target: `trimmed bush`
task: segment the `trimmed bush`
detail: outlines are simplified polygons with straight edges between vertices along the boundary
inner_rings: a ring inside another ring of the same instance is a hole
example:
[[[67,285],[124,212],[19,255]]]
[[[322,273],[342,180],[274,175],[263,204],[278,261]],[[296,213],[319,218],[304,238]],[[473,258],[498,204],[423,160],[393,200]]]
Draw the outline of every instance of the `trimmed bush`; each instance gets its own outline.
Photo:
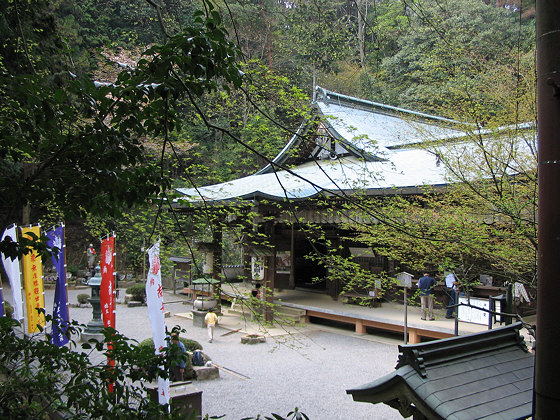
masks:
[[[71,273],[73,277],[76,277],[78,274],[79,268],[76,266],[72,265],[68,265],[67,268],[67,272]]]
[[[179,336],[179,339],[183,344],[188,353],[186,360],[186,365],[184,371],[184,380],[190,380],[195,378],[195,374],[192,365],[192,358],[191,353],[196,349],[202,350],[202,346],[198,342],[194,340],[190,340]],[[149,349],[154,350],[153,338],[148,338],[139,343],[138,347],[144,350]]]
[[[181,336],[180,335],[179,339],[183,344],[188,352],[194,352],[194,350],[203,350],[203,349],[202,345],[198,342],[194,340],[188,339]],[[154,348],[153,340],[151,337],[140,342],[138,346],[145,346],[147,347]]]
[[[143,284],[138,284],[131,286],[126,289],[126,294],[132,295],[132,300],[137,301],[144,302],[146,297],[145,289],[145,285]]]
[[[79,304],[87,304],[90,297],[88,294],[78,294],[77,296],[77,300]]]
[[[10,303],[6,301],[4,301],[4,312],[6,317],[8,318],[12,318],[14,310]]]

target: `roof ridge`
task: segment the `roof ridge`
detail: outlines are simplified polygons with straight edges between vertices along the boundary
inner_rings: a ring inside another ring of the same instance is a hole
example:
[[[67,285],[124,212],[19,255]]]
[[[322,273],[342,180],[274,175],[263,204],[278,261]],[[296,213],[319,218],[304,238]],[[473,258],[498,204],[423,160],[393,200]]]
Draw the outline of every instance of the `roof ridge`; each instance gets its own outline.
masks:
[[[523,351],[529,352],[522,337],[519,333],[522,324],[518,322],[511,325],[495,329],[473,334],[432,341],[425,343],[406,345],[399,345],[400,352],[396,368],[408,365],[412,366],[422,377],[426,377],[426,368],[432,366],[442,363],[460,359],[484,352],[507,348],[513,346],[520,347]]]
[[[425,120],[427,119],[454,125],[464,125],[465,123],[447,118],[399,107],[359,98],[328,90],[320,86],[316,86],[316,91],[318,92],[317,101],[322,101],[326,103],[336,103],[341,104],[343,101],[346,105],[350,104],[355,106],[360,105],[369,108],[376,108],[379,110],[391,111],[392,114],[408,114],[412,116],[421,118]]]

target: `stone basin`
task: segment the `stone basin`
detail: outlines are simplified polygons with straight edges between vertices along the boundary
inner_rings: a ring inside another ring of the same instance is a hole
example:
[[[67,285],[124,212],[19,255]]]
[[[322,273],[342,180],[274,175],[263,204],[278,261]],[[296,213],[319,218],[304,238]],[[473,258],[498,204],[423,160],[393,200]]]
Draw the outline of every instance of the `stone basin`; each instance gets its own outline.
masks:
[[[267,340],[266,339],[263,335],[259,334],[247,334],[241,337],[241,343],[244,344],[252,344],[263,343]]]

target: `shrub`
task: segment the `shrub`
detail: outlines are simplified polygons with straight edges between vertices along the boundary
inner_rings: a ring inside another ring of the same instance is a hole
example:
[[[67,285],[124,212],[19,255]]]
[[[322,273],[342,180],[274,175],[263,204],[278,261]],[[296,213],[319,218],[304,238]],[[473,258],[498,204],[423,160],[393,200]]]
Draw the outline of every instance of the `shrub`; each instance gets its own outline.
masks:
[[[112,329],[103,329],[104,341],[95,344],[83,343],[76,351],[65,346],[59,347],[44,339],[44,333],[29,336],[20,334],[19,322],[5,317],[0,317],[0,370],[2,378],[0,382],[0,417],[8,419],[68,419],[72,418],[177,419],[178,409],[172,405],[170,414],[167,407],[146,397],[146,385],[156,379],[166,361],[165,355],[157,356],[152,352],[140,352],[128,339]],[[114,350],[111,354],[116,366],[108,370],[105,363],[92,362],[89,358],[90,349],[94,348],[102,354],[108,341],[112,341]],[[81,328],[73,320],[67,331],[73,341],[77,339]],[[44,314],[49,330],[52,320],[52,315]],[[108,393],[108,382],[114,383],[114,393]]]
[[[196,349],[202,350],[202,346],[198,342],[194,340],[187,339],[183,337],[179,337],[179,339],[183,344],[188,352],[192,352]],[[184,371],[184,379],[187,380],[194,379],[195,377],[194,371],[192,365],[192,358],[187,355],[186,361],[186,365]],[[138,344],[138,348],[143,350],[150,349],[153,351],[154,347],[153,341],[152,337],[144,340]]]
[[[88,294],[78,294],[77,296],[77,300],[79,304],[87,304],[90,297]]]
[[[142,284],[138,284],[131,286],[126,289],[126,294],[128,294],[132,295],[132,300],[137,301],[144,302],[146,297],[145,288],[146,287]]]
[[[6,317],[8,318],[12,318],[14,310],[10,303],[6,301],[4,301],[4,312]]]
[[[79,268],[77,266],[73,265],[68,265],[67,268],[67,272],[71,273],[73,277],[76,277],[78,274]]]
[[[194,350],[203,350],[203,348],[201,344],[195,340],[188,339],[180,336],[179,339],[183,344],[185,346],[186,350],[190,352],[194,352]],[[140,342],[138,346],[146,346],[152,348],[154,348],[153,340],[151,337]]]

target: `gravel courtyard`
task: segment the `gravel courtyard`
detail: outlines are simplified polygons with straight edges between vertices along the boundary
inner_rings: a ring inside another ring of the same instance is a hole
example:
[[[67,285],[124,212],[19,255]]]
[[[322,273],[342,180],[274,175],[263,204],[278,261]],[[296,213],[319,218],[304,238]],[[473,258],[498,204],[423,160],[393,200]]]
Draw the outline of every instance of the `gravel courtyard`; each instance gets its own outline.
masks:
[[[202,393],[203,414],[214,416],[225,415],[225,420],[239,420],[243,418],[274,413],[284,416],[296,406],[312,420],[363,419],[397,419],[402,418],[397,411],[385,405],[376,405],[354,402],[345,390],[374,380],[394,370],[398,354],[397,345],[402,341],[369,335],[359,336],[349,331],[312,324],[298,330],[292,330],[284,334],[276,333],[261,344],[241,344],[242,331],[225,335],[230,331],[219,324],[216,328],[214,342],[208,343],[206,329],[193,326],[193,321],[175,315],[191,311],[192,307],[184,304],[178,296],[165,293],[166,308],[172,315],[165,320],[168,328],[178,325],[186,329],[185,337],[199,341],[213,362],[237,374],[221,370],[219,379],[193,382]],[[140,341],[152,336],[146,306],[130,308],[123,304],[117,304],[116,328],[126,336]],[[70,317],[82,323],[87,323],[92,317],[91,307],[85,308],[70,307]],[[69,290],[69,302],[76,303],[77,293],[90,293],[88,288],[84,290]],[[54,290],[47,290],[45,294],[47,310],[52,307]]]

